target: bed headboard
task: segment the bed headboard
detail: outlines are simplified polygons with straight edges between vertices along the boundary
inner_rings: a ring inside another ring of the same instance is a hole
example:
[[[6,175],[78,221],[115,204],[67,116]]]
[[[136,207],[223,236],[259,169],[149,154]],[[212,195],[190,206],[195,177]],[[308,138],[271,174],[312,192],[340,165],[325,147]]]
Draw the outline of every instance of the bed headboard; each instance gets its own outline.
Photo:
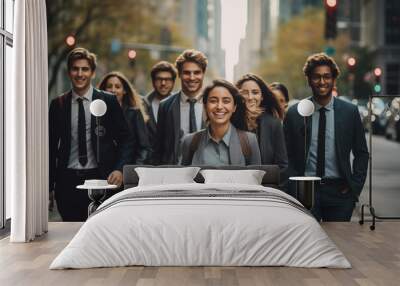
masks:
[[[267,171],[262,180],[262,185],[270,187],[279,188],[280,178],[280,168],[276,165],[260,165],[238,166],[230,166],[232,165],[224,166],[206,166],[197,166],[203,169],[215,169],[236,170],[255,169]],[[125,165],[123,169],[123,177],[124,189],[125,189],[137,186],[139,178],[135,170],[136,167],[163,168],[179,168],[183,166],[171,165],[163,165],[159,166],[145,165]],[[200,173],[195,177],[195,181],[199,183],[204,183],[204,179]]]

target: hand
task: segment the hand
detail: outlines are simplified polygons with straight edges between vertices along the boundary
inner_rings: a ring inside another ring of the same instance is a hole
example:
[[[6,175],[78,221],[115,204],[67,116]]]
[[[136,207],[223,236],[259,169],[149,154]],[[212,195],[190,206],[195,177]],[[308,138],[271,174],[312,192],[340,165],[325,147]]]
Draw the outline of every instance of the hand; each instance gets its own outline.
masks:
[[[343,194],[347,194],[350,190],[351,189],[347,186],[346,186],[342,188],[341,187],[340,193]]]
[[[123,177],[122,172],[118,170],[115,170],[108,176],[107,180],[109,184],[117,185],[119,187],[121,186]]]
[[[48,209],[51,213],[54,209],[54,191],[50,191],[49,194],[49,198]]]

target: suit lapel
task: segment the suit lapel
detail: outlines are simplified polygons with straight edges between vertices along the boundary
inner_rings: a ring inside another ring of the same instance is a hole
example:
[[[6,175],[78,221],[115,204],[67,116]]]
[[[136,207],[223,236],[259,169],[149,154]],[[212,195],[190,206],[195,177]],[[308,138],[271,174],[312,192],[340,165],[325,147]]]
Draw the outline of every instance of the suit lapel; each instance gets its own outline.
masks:
[[[68,153],[68,157],[69,155],[71,144],[71,114],[72,96],[72,91],[71,91],[67,94],[65,104],[65,112],[66,114],[65,119],[66,141]]]
[[[231,132],[229,145],[229,149],[230,161],[231,165],[240,165],[245,164],[245,162],[244,157],[242,152],[239,137],[236,129],[232,124],[231,126]]]
[[[181,131],[180,120],[180,91],[175,98],[174,101],[172,105],[172,116],[174,129],[176,141],[177,142],[179,143],[180,136]]]
[[[96,128],[96,118],[95,116],[91,114],[91,137],[92,147],[94,151],[94,154],[97,154],[97,137],[95,132]],[[97,99],[99,99],[99,92],[95,89],[93,89],[92,100],[92,102]],[[99,125],[101,121],[101,118],[99,118]]]
[[[342,123],[343,118],[344,117],[340,116],[340,101],[334,98],[333,108],[334,110],[334,123],[335,143],[335,147],[337,156],[339,156],[340,152],[339,154],[340,149],[342,136],[341,131],[341,126],[345,126],[343,122]]]
[[[305,117],[305,119],[306,125],[305,123],[307,133],[306,136],[307,136],[306,141],[306,148],[307,154],[308,154],[310,146],[311,139],[312,127],[312,116],[307,116],[309,117]],[[304,122],[304,119],[303,120]]]
[[[153,131],[151,132],[156,132],[156,117],[153,111],[152,105],[152,101],[154,100],[155,95],[155,91],[154,91],[145,97],[143,99],[147,107],[147,111],[150,118],[149,122],[148,123],[148,127]]]

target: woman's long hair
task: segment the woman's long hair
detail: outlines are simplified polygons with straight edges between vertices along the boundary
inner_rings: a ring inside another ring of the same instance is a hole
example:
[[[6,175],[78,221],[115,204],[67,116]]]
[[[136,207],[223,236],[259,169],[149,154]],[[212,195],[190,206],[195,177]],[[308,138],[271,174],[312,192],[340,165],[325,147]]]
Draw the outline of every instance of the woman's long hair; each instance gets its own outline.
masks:
[[[141,113],[145,122],[149,121],[149,116],[145,110],[142,98],[133,87],[129,81],[123,73],[117,71],[113,71],[108,73],[103,77],[97,87],[101,90],[106,90],[107,81],[113,77],[117,77],[121,82],[123,86],[125,93],[123,97],[122,104],[123,111],[124,110],[130,107],[135,109],[140,110]]]
[[[222,79],[214,79],[212,83],[205,88],[202,94],[203,104],[206,105],[209,95],[212,90],[217,87],[223,87],[227,89],[232,96],[236,109],[233,113],[230,121],[235,128],[243,130],[248,130],[245,121],[245,117],[246,109],[244,101],[240,94],[238,90],[234,85],[227,81]]]
[[[281,118],[284,116],[284,112],[281,108],[277,100],[273,94],[271,90],[263,80],[258,76],[254,74],[249,73],[242,76],[236,83],[236,86],[239,90],[245,82],[251,80],[257,83],[261,91],[262,99],[260,105],[260,109],[276,118]],[[253,130],[253,129],[257,128],[257,124],[256,119],[260,116],[262,112],[259,113],[254,116],[252,115],[250,110],[246,109],[246,123],[249,129]]]

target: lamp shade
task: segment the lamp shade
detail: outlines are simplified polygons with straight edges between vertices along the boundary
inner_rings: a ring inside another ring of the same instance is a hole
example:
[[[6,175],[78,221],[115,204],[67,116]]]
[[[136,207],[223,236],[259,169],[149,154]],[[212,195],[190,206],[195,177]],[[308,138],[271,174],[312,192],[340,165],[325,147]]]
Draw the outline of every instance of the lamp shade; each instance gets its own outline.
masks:
[[[297,107],[298,113],[302,116],[306,117],[311,115],[314,113],[314,109],[315,109],[314,105],[312,101],[308,99],[304,99],[299,102]]]
[[[97,117],[103,116],[106,112],[107,110],[107,106],[103,100],[97,99],[93,101],[92,101],[90,105],[90,110],[91,114]]]

